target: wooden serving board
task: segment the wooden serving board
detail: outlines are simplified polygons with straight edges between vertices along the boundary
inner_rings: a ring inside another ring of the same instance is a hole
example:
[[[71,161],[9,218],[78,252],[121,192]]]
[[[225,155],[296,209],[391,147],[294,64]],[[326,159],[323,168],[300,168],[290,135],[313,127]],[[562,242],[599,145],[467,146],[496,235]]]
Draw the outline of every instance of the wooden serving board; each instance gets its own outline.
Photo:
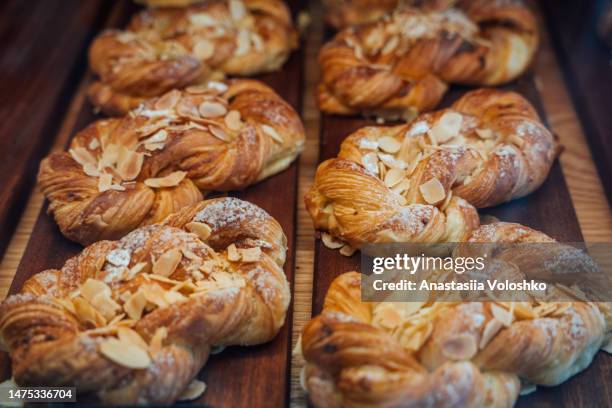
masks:
[[[598,25],[603,17],[607,6],[612,6],[609,1],[542,0],[541,4],[566,81],[575,103],[575,107],[588,139],[608,200],[612,204],[612,120],[609,103],[612,92],[612,69],[610,65],[611,50],[597,34]]]
[[[492,208],[478,211],[479,213],[493,215],[502,221],[517,222],[541,231],[560,241],[571,242],[583,241],[582,235],[561,167],[557,159],[545,183],[538,190],[526,197]],[[599,353],[594,362],[588,369],[560,386],[547,389],[541,388],[531,395],[519,398],[517,406],[568,407],[597,407],[612,406],[612,389],[608,389],[608,379],[612,371],[612,358],[604,353]],[[329,249],[323,245],[321,240],[317,239],[315,246],[316,251],[313,282],[313,315],[320,313],[326,292],[334,278],[342,273],[360,269],[360,256],[358,251],[351,257],[344,257],[336,250]],[[376,125],[375,122],[356,118],[323,115],[321,122],[320,137],[320,161],[336,157],[341,143],[346,136],[364,126]],[[542,118],[546,120],[545,115],[532,72],[528,72],[522,77],[503,88],[518,92],[527,98],[538,110]],[[441,107],[448,106],[468,89],[454,86],[445,97]]]
[[[285,324],[273,341],[263,345],[252,347],[231,347],[219,354],[211,357],[198,377],[207,383],[207,390],[201,398],[191,404],[215,407],[245,407],[284,406],[288,404],[292,314],[293,304],[291,304]],[[227,195],[252,202],[265,210],[280,223],[288,240],[287,260],[284,267],[287,278],[292,288],[295,258],[294,251],[297,197],[298,162],[296,161],[287,170],[242,191],[231,192]],[[45,203],[39,215],[8,294],[15,294],[30,276],[45,269],[61,267],[68,258],[79,253],[82,247],[62,236],[51,216],[47,214],[48,203]],[[295,51],[281,71],[257,77],[273,88],[299,112],[301,112],[303,63],[303,51]],[[123,27],[136,9],[126,0],[115,3],[107,27]],[[85,100],[77,110],[72,135],[100,117],[95,115],[89,102],[77,93],[71,97]],[[5,353],[0,359],[0,382],[9,374],[7,357]],[[301,0],[289,2],[295,16],[301,5]],[[92,79],[91,74],[86,74],[82,80],[86,83]],[[55,136],[52,131],[47,134],[50,140]],[[80,87],[81,93],[86,87]]]

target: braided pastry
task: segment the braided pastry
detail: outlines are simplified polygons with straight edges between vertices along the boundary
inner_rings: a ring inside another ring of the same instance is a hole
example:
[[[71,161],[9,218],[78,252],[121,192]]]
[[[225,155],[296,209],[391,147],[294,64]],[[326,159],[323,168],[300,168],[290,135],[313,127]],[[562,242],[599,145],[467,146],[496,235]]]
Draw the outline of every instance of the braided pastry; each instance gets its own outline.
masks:
[[[283,325],[290,298],[289,286],[282,268],[285,260],[286,239],[279,224],[258,206],[233,198],[222,198],[197,203],[171,216],[164,223],[139,228],[118,241],[100,241],[84,249],[81,254],[67,261],[61,270],[47,270],[35,275],[25,283],[20,294],[11,296],[0,305],[0,346],[10,352],[14,380],[20,385],[73,386],[82,394],[92,394],[107,404],[169,404],[178,398],[205,363],[213,346],[254,345],[271,340]]]
[[[126,31],[110,30],[97,37],[90,48],[89,56],[91,69],[101,78],[90,86],[89,96],[95,106],[112,115],[123,114],[148,98],[160,95],[170,90],[201,83],[210,78],[214,71],[227,74],[244,76],[277,70],[286,60],[291,50],[297,46],[297,35],[292,25],[290,13],[282,0],[209,0],[204,3],[184,8],[145,10],[135,16]]]
[[[49,209],[65,236],[85,245],[103,239],[117,239],[137,227],[161,221],[170,213],[201,200],[203,192],[240,189],[279,172],[288,167],[303,148],[304,130],[297,113],[266,85],[252,80],[233,80],[226,82],[212,82],[205,86],[189,87],[184,91],[173,90],[156,99],[149,100],[125,117],[97,121],[77,134],[73,140],[69,152],[54,153],[42,161],[38,177],[39,186],[50,201]]]
[[[491,89],[481,89],[467,93],[449,108],[420,115],[408,124],[388,127],[365,127],[347,137],[342,144],[338,157],[319,164],[313,185],[304,200],[316,228],[324,230],[356,247],[369,242],[461,242],[479,223],[475,207],[488,207],[526,195],[543,183],[559,150],[556,140],[540,121],[537,114],[529,102],[516,93]]]
[[[323,3],[326,9],[325,19],[328,24],[337,29],[376,21],[394,9],[398,4],[399,0],[324,0]]]
[[[301,345],[306,362],[304,382],[312,403],[319,407],[510,407],[516,402],[521,388],[520,380],[547,386],[557,385],[586,368],[611,332],[609,305],[580,301],[579,294],[574,294],[572,302],[544,302],[534,298],[521,302],[361,302],[360,273],[350,272],[337,277],[327,292],[322,313],[304,328]],[[483,226],[472,235],[470,242],[546,242],[552,239],[543,234],[517,224],[500,223]]]
[[[525,71],[533,58],[538,42],[537,24],[534,15],[522,3],[512,0],[468,0],[456,2],[447,2],[435,11],[401,8],[377,22],[343,30],[321,49],[319,56],[322,74],[318,90],[318,103],[322,111],[337,114],[354,114],[359,112],[386,118],[412,118],[416,113],[434,108],[440,101],[446,91],[448,83],[476,85],[496,85],[510,81]]]

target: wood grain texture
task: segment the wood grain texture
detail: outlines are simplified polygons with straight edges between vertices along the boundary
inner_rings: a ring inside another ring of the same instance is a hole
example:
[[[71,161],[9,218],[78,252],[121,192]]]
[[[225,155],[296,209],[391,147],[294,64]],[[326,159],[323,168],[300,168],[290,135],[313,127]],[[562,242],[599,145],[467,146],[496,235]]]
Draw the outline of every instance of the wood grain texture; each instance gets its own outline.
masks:
[[[611,6],[609,1],[542,0],[541,3],[553,40],[568,87],[576,103],[575,107],[593,152],[608,199],[612,201],[612,138],[612,115],[610,115],[610,95],[612,95],[612,70],[610,66],[610,50],[598,35],[597,29],[606,7]],[[608,33],[612,29],[608,22]]]
[[[212,356],[198,377],[208,384],[208,391],[193,404],[215,407],[226,406],[284,406],[288,403],[290,349],[291,345],[292,309],[291,305],[285,324],[274,340],[266,344],[249,348],[231,347],[218,355]],[[242,191],[232,192],[228,194],[251,202],[261,207],[273,216],[281,225],[287,237],[289,250],[284,270],[292,287],[293,281],[297,192],[298,163],[294,162],[286,171]],[[51,217],[46,214],[47,206],[45,202],[36,220],[28,242],[8,293],[15,293],[30,276],[45,269],[61,267],[67,259],[80,251],[81,247],[63,237]],[[299,112],[301,108],[302,82],[302,51],[293,53],[281,71],[265,75],[258,78],[273,88]],[[75,97],[74,112],[66,116],[65,128],[70,128],[69,134],[74,134],[98,117],[92,113],[91,105],[82,97],[86,87],[82,87]],[[128,10],[120,9],[121,3],[116,3],[118,19],[114,25],[121,26],[117,21],[126,22]],[[292,7],[296,12],[300,2],[293,1]],[[32,200],[32,206],[40,199],[35,195]],[[88,77],[83,83],[90,82]]]
[[[0,41],[3,45],[0,55],[0,70],[2,77],[0,92],[3,101],[0,105],[0,172],[3,176],[0,182],[0,256],[3,253],[15,228],[34,182],[39,160],[51,144],[65,111],[79,77],[83,73],[84,49],[108,14],[108,3],[101,0],[82,1],[78,0],[51,0],[32,2],[12,0],[3,2],[0,12]]]

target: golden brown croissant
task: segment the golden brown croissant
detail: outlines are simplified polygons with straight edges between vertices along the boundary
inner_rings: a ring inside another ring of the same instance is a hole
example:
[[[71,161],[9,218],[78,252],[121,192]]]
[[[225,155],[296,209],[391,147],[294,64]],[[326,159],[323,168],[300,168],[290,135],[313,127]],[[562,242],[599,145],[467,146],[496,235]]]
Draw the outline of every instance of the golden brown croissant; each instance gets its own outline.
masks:
[[[467,93],[449,108],[420,115],[408,124],[388,127],[365,127],[347,137],[342,144],[338,157],[319,164],[313,185],[304,200],[317,229],[324,230],[358,248],[367,242],[461,242],[479,223],[475,207],[486,207],[524,196],[539,187],[545,179],[559,150],[555,138],[543,125],[529,102],[516,93],[491,89],[481,89]]]
[[[322,0],[326,10],[325,19],[328,24],[337,29],[343,28],[359,24],[373,22],[379,19],[397,7],[399,0]]]
[[[253,345],[271,340],[283,325],[290,298],[289,286],[282,268],[285,260],[286,239],[279,224],[258,206],[233,198],[219,198],[192,205],[171,216],[163,223],[140,228],[118,241],[100,241],[84,249],[81,254],[67,261],[61,270],[47,270],[37,274],[27,281],[19,294],[11,296],[0,305],[0,346],[10,352],[14,379],[19,385],[42,386],[75,386],[79,393],[94,395],[107,404],[169,404],[178,398],[205,363],[212,347],[231,345]]]
[[[411,118],[416,113],[435,108],[446,91],[448,83],[476,85],[496,85],[512,80],[525,71],[534,56],[538,43],[538,33],[536,19],[530,10],[521,3],[513,0],[446,2],[432,11],[409,8],[400,9],[376,22],[343,30],[321,49],[319,56],[322,73],[318,91],[318,102],[322,111],[337,114],[354,114],[359,112],[386,118]]]
[[[183,91],[173,90],[159,98],[150,100],[124,117],[97,121],[77,134],[73,140],[69,152],[54,153],[42,161],[38,177],[39,185],[50,202],[49,209],[65,236],[84,245],[103,239],[117,239],[137,227],[161,221],[169,214],[201,200],[203,192],[240,189],[283,170],[293,161],[302,149],[304,138],[304,129],[296,112],[266,85],[254,80],[233,80],[225,82],[212,82],[205,86],[189,87]]]
[[[146,98],[158,96],[170,90],[200,83],[211,77],[212,71],[242,76],[277,70],[284,63],[290,52],[297,44],[297,34],[293,27],[288,9],[282,0],[209,0],[204,3],[185,8],[147,10],[135,15],[126,31],[112,30],[106,31],[95,39],[89,51],[90,67],[101,78],[90,86],[89,95],[94,105],[111,115],[122,114],[135,107]]]
[[[355,271],[338,276],[328,290],[322,313],[311,321],[303,331],[301,346],[306,362],[304,384],[314,405],[321,407],[510,407],[516,402],[521,387],[520,380],[547,386],[556,386],[587,367],[611,330],[609,305],[580,301],[580,294],[564,293],[575,301],[567,302],[543,302],[536,299],[520,302],[361,302],[361,275]],[[483,226],[472,235],[469,242],[549,242],[553,240],[543,234],[517,224],[499,223]]]

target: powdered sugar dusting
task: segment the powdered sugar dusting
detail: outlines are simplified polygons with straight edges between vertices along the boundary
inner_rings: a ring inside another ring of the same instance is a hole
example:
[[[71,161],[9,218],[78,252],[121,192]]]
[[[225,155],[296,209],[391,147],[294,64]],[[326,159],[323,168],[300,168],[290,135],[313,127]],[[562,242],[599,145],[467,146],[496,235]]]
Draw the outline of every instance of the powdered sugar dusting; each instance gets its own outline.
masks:
[[[214,230],[224,228],[230,225],[235,225],[246,221],[253,222],[262,222],[269,216],[266,212],[260,208],[250,203],[229,196],[228,198],[220,199],[211,203],[198,212],[193,219],[193,221],[206,223]]]

